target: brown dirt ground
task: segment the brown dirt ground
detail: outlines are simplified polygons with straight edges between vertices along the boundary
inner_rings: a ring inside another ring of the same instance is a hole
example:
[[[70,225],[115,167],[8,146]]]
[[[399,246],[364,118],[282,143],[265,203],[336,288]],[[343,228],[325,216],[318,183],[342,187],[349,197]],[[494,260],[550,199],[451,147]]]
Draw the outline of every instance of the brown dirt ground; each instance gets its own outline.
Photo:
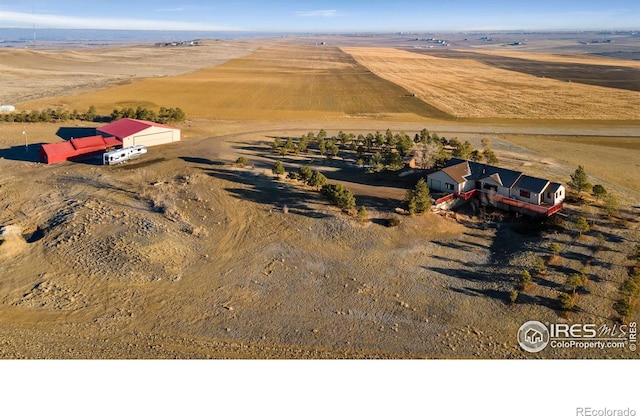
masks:
[[[206,117],[192,117],[182,126],[184,142],[153,148],[143,159],[114,168],[88,163],[36,164],[36,143],[58,141],[56,124],[28,125],[30,148],[25,152],[21,125],[0,124],[0,226],[15,225],[24,233],[0,244],[0,358],[396,358],[441,357],[526,358],[515,342],[516,329],[527,320],[612,323],[612,299],[625,274],[626,253],[638,240],[637,206],[622,212],[626,222],[609,223],[596,208],[569,207],[569,215],[582,212],[605,237],[605,250],[594,252],[595,233],[576,239],[573,233],[520,234],[517,223],[501,222],[472,215],[403,217],[401,226],[385,228],[380,220],[390,216],[405,191],[344,182],[361,199],[384,198],[386,204],[369,210],[374,221],[363,226],[328,204],[313,190],[273,177],[266,168],[272,161],[263,148],[276,135],[296,137],[323,128],[333,135],[339,130],[357,133],[389,129],[413,134],[424,127],[448,137],[468,138],[476,144],[487,135],[505,165],[566,178],[573,169],[554,155],[530,150],[506,139],[510,133],[532,136],[545,128],[553,132],[580,134],[586,127],[568,124],[539,126],[537,122],[504,124],[451,122],[416,118],[416,114],[391,118],[334,117],[332,111],[293,112],[295,119],[251,120],[218,118],[217,109]],[[524,267],[528,269],[551,241],[561,242],[564,250],[516,307],[507,305],[508,293]],[[577,269],[590,260],[588,292],[579,295],[581,311],[566,317],[551,309],[566,272]],[[629,353],[545,350],[539,357],[629,357]],[[592,128],[618,136],[634,130],[633,123],[619,126],[597,125]],[[294,73],[314,73],[312,61],[298,60]],[[246,155],[254,168],[239,169],[231,164],[239,155]],[[330,49],[328,54],[340,58],[328,65],[344,68],[344,56]],[[637,190],[627,188],[613,176],[608,179],[637,199]],[[614,164],[615,152],[601,159]],[[257,70],[244,60],[242,65],[248,72]],[[263,50],[252,58],[263,64]],[[348,64],[346,79],[356,79]],[[319,165],[330,170],[340,165]]]

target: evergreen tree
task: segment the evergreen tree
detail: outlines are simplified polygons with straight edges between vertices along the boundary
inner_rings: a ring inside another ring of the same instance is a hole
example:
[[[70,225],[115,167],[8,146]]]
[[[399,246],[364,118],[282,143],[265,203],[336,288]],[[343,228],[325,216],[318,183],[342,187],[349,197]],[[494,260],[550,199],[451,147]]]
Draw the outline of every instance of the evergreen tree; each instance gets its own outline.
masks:
[[[311,176],[307,183],[308,183],[309,186],[315,187],[317,188],[322,187],[328,183],[326,176],[321,173],[317,171],[313,171]]]
[[[307,183],[311,180],[313,173],[312,169],[308,166],[302,166],[300,169],[300,175],[301,179]]]
[[[556,256],[560,254],[561,248],[560,244],[554,242],[549,245],[549,249],[554,256]]]
[[[532,282],[532,278],[530,272],[526,270],[524,270],[521,275],[520,278],[520,288],[523,290],[527,289],[527,288]]]
[[[284,166],[281,161],[276,161],[272,169],[272,172],[276,175],[282,175],[286,172]]]
[[[576,290],[577,289],[584,286],[586,282],[586,276],[582,274],[578,273],[573,273],[567,277],[565,283],[567,287],[571,290],[574,294]]]
[[[583,166],[579,164],[579,166],[570,177],[571,177],[571,181],[567,183],[568,186],[579,194],[579,193],[584,191],[587,192],[591,190],[592,186],[588,181],[586,173]]]
[[[574,308],[575,306],[575,302],[574,297],[567,293],[563,292],[559,295],[560,306],[562,310],[570,310]]]
[[[418,182],[413,190],[408,190],[405,198],[405,202],[408,210],[410,214],[418,214],[427,211],[431,208],[430,193],[428,187],[424,178],[421,178]]]
[[[575,224],[577,229],[578,229],[580,235],[589,231],[590,227],[587,221],[584,217],[583,218],[582,216],[577,219]]]
[[[617,215],[618,211],[618,200],[616,195],[612,193],[610,193],[605,196],[604,201],[604,208],[607,213],[609,216],[613,216]]]
[[[281,139],[278,137],[276,137],[273,142],[272,145],[273,152],[274,150],[276,153],[281,146]]]
[[[499,161],[492,149],[486,149],[483,151],[484,159],[485,157],[487,163],[490,164],[494,165],[499,163]]]
[[[592,193],[596,200],[597,201],[607,193],[606,189],[601,185],[599,184],[597,184],[593,186]]]

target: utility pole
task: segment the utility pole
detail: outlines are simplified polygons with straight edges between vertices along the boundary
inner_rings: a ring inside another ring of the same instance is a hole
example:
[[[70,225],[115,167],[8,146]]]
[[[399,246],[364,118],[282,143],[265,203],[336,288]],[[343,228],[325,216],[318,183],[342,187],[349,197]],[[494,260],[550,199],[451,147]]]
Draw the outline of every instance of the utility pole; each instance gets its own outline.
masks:
[[[28,137],[26,129],[22,131],[23,136],[24,134],[25,142],[25,150],[28,150]]]
[[[35,50],[36,46],[36,33],[35,14],[35,9],[36,8],[32,7],[33,25],[33,47]]]

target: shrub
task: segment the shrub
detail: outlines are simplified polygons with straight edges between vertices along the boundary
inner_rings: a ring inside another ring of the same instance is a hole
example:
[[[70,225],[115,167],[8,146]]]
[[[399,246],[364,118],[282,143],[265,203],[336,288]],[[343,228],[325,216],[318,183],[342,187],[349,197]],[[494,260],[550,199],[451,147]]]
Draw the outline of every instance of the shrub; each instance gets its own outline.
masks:
[[[235,162],[236,164],[242,167],[246,166],[248,164],[248,160],[246,157],[242,156],[240,157],[238,157]]]
[[[640,297],[640,286],[638,280],[640,279],[628,278],[621,285],[619,289],[620,293],[626,296],[631,297]]]
[[[590,227],[587,221],[584,217],[580,216],[576,221],[575,225],[578,230],[580,235],[589,231]]]
[[[283,175],[286,171],[282,162],[278,161],[273,165],[272,172],[276,175]]]
[[[592,191],[593,196],[596,198],[596,201],[599,201],[600,198],[607,194],[607,192],[605,188],[601,185],[597,184],[593,186]]]
[[[560,244],[554,242],[549,245],[549,249],[554,256],[556,256],[560,254],[561,248]]]
[[[278,150],[281,146],[282,145],[281,140],[279,137],[275,137],[274,140],[272,144],[272,148],[274,152],[277,152]]]
[[[636,244],[632,252],[628,257],[628,259],[638,261],[640,261],[640,244]]]
[[[604,209],[607,214],[611,217],[616,216],[618,213],[618,200],[616,195],[612,193],[608,193],[604,198]]]
[[[563,310],[572,310],[575,306],[575,301],[574,297],[567,293],[563,292],[559,295],[560,308]]]
[[[396,227],[400,225],[401,221],[399,218],[394,216],[386,219],[386,226],[389,227]]]
[[[528,286],[532,284],[532,278],[530,273],[526,270],[524,270],[521,275],[520,278],[520,286],[521,290],[525,290],[529,287]]]
[[[545,274],[547,269],[544,261],[541,257],[537,257],[534,262],[534,269],[538,275],[543,275]]]
[[[583,287],[586,283],[586,277],[584,274],[576,273],[572,273],[571,275],[567,276],[565,283],[566,286],[574,293],[579,288]]]
[[[354,195],[347,189],[343,185],[339,184],[325,184],[321,190],[322,194],[328,197],[330,201],[336,205],[340,208],[347,211],[355,209],[356,203]]]
[[[365,222],[368,221],[369,217],[369,215],[365,207],[366,206],[361,205],[358,209],[357,214],[357,220],[361,222]]]
[[[632,252],[626,257],[630,260],[640,261],[640,244],[636,244],[636,246],[634,247]]]
[[[629,318],[633,316],[635,312],[634,308],[629,298],[624,297],[616,301],[613,306],[614,310],[618,313],[624,318]]]
[[[517,289],[516,291],[515,289],[511,291],[509,297],[511,303],[516,303],[516,301],[518,297],[519,293]]]

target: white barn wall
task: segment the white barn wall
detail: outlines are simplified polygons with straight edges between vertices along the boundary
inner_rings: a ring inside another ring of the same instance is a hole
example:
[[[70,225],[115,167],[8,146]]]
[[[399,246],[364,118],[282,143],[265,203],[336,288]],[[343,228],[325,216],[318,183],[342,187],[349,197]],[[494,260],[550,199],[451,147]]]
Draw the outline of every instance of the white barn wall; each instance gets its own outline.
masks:
[[[180,141],[180,130],[175,129],[152,126],[144,130],[133,135],[123,138],[123,146],[126,147],[137,145],[152,146],[166,144],[178,141]]]

